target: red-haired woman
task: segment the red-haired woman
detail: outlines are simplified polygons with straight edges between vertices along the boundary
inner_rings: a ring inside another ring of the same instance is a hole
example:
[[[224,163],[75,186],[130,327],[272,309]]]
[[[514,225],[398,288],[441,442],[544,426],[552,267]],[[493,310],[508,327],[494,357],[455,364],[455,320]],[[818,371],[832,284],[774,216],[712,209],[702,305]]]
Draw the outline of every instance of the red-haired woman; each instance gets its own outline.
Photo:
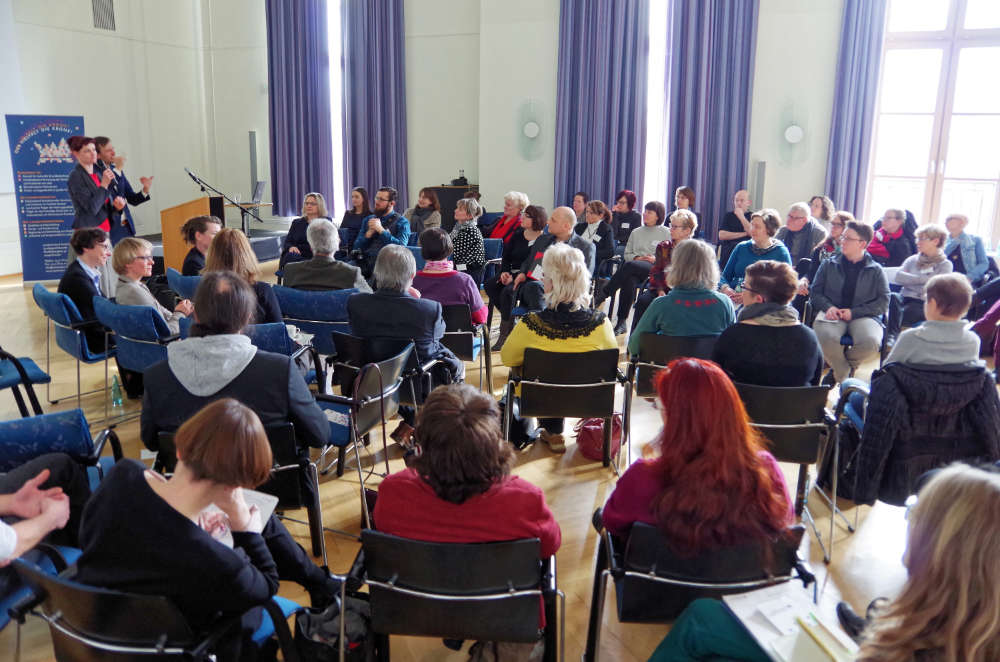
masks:
[[[701,359],[676,359],[656,376],[658,402],[664,426],[651,448],[659,455],[637,461],[622,476],[603,510],[603,524],[612,534],[625,536],[635,521],[658,526],[676,553],[690,555],[717,548],[776,537],[794,518],[794,505],[779,466],[750,425],[746,411],[732,382],[717,364]]]

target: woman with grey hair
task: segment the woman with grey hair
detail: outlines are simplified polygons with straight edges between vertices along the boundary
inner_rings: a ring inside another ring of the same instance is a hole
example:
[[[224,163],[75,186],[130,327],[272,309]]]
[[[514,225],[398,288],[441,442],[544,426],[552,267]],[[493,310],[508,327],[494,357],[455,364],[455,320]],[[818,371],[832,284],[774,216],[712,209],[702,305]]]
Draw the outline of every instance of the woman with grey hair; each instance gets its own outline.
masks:
[[[582,251],[560,241],[545,249],[542,260],[545,309],[527,314],[514,327],[502,348],[501,355],[504,364],[511,367],[523,365],[525,350],[530,347],[553,352],[584,352],[618,347],[611,323],[603,312],[589,308],[590,272]],[[565,452],[565,442],[563,436],[564,418],[539,419],[539,436],[555,452]]]
[[[504,195],[503,215],[490,228],[487,233],[489,238],[503,239],[505,249],[521,223],[521,217],[524,210],[530,203],[527,195],[517,191],[510,191]]]
[[[433,386],[464,380],[464,363],[440,342],[445,332],[441,303],[423,298],[411,287],[417,270],[413,253],[405,246],[390,244],[379,250],[374,267],[374,278],[378,288],[372,294],[360,293],[350,297],[347,304],[350,326],[353,334],[368,339],[413,341],[420,364],[436,359],[440,362],[432,369]],[[405,445],[412,435],[414,411],[401,407],[399,412],[404,421],[392,434],[392,439]]]
[[[464,198],[457,202],[454,214],[456,223],[451,232],[451,238],[453,246],[452,260],[456,270],[463,271],[469,275],[477,285],[481,282],[483,269],[486,263],[484,241],[481,233],[477,225],[477,221],[482,212],[480,204],[472,198]]]
[[[302,216],[293,220],[283,244],[282,251],[279,261],[279,270],[284,268],[286,263],[311,259],[314,256],[307,239],[307,229],[311,221],[320,218],[329,218],[324,196],[317,192],[309,192],[304,197],[302,207]]]
[[[638,322],[628,341],[628,350],[631,355],[638,355],[641,334],[649,332],[672,336],[692,336],[717,335],[734,323],[734,307],[729,297],[715,290],[719,277],[718,266],[713,248],[701,240],[688,239],[682,242],[673,250],[671,257],[671,268],[667,276],[667,283],[671,289],[667,294],[654,300]]]
[[[921,227],[916,233],[916,239],[918,252],[905,260],[893,279],[896,284],[902,286],[901,292],[892,296],[900,296],[902,301],[902,314],[901,325],[906,328],[924,321],[924,302],[926,298],[925,290],[927,282],[934,276],[953,272],[953,266],[942,249],[948,237],[948,231],[940,225],[932,224]]]

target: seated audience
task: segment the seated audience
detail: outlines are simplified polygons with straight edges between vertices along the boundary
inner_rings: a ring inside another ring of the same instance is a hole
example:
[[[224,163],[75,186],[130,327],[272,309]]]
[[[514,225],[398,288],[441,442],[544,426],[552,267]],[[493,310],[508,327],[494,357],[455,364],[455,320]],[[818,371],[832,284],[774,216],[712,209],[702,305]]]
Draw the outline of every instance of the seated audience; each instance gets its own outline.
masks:
[[[815,195],[810,199],[809,204],[810,213],[811,217],[821,225],[827,232],[831,232],[831,224],[837,211],[831,198],[825,195]]]
[[[339,229],[344,232],[341,251],[345,256],[352,248],[360,232],[365,219],[371,215],[369,196],[367,190],[363,187],[355,187],[350,193],[350,202],[342,218]]]
[[[71,248],[77,257],[68,266],[58,285],[57,291],[68,296],[76,306],[83,320],[96,322],[83,328],[83,332],[90,350],[97,353],[103,352],[105,348],[105,334],[104,327],[97,323],[93,303],[94,296],[104,296],[107,292],[107,284],[102,281],[102,268],[112,253],[109,239],[104,231],[96,227],[89,227],[75,230],[70,241]]]
[[[577,222],[582,223],[586,222],[585,214],[587,205],[590,200],[589,195],[585,192],[580,191],[574,194],[572,203],[572,207],[577,217]]]
[[[79,545],[78,538],[81,516],[85,504],[90,495],[89,483],[85,470],[67,454],[51,453],[36,457],[5,473],[0,473],[0,568],[0,596],[8,596],[20,582],[9,562],[22,557],[32,562],[38,562],[43,553],[33,549],[42,541],[74,547]]]
[[[370,294],[355,294],[348,299],[348,312],[351,330],[354,335],[368,339],[388,339],[413,342],[418,359],[422,365],[434,358],[441,362],[435,369],[434,384],[460,382],[464,379],[465,364],[440,342],[446,330],[440,302],[414,296],[412,286],[416,271],[416,260],[408,247],[388,244],[378,255],[374,268],[374,277],[379,289]],[[391,435],[394,440],[405,445],[413,433],[413,409],[404,406],[399,409],[403,421]]]
[[[292,421],[302,455],[308,457],[308,446],[322,448],[329,439],[329,424],[323,412],[316,403],[293,359],[287,356],[258,350],[241,331],[251,322],[256,305],[256,298],[250,286],[234,272],[210,271],[203,276],[195,295],[195,320],[190,329],[190,337],[170,343],[167,347],[168,359],[153,366],[144,373],[145,386],[140,431],[141,440],[149,450],[159,450],[158,431],[171,432],[177,430],[183,422],[208,403],[223,398],[233,398],[252,408],[261,418],[264,426]],[[168,467],[174,458],[162,458]]]
[[[700,215],[694,211],[695,199],[695,192],[690,186],[680,186],[675,191],[675,195],[674,200],[675,210],[685,210],[691,212],[695,217],[698,225],[700,226]]]
[[[813,250],[807,270],[799,277],[797,294],[801,296],[808,296],[810,283],[814,280],[820,265],[829,259],[840,254],[842,237],[847,222],[856,220],[854,216],[848,212],[840,211],[834,213],[833,217],[829,224],[829,235]]]
[[[872,602],[870,621],[855,614],[845,602],[838,605],[837,614],[846,631],[860,640],[859,662],[912,661],[987,662],[1000,658],[1000,624],[995,615],[1000,592],[992,543],[1000,534],[1000,477],[997,472],[956,464],[938,471],[920,491],[916,505],[909,511],[906,551],[902,559],[908,575],[900,595],[892,601],[882,598]],[[650,662],[703,659],[766,661],[771,659],[721,601],[700,598],[686,608],[651,658]]]
[[[538,537],[541,541],[540,556],[545,559],[557,551],[561,538],[559,526],[545,502],[543,490],[520,478],[509,475],[514,457],[509,445],[502,443],[500,416],[496,401],[467,383],[440,386],[430,394],[418,415],[414,442],[419,451],[410,467],[386,477],[380,485],[374,513],[379,530],[406,538],[437,542],[486,542]]]
[[[172,334],[179,334],[179,319],[193,314],[193,305],[190,300],[180,300],[172,312],[159,303],[142,279],[151,276],[153,267],[152,244],[144,239],[133,237],[125,237],[114,248],[112,258],[113,267],[118,276],[116,299],[117,304],[153,307],[163,318]]]
[[[642,216],[634,210],[637,199],[636,194],[631,190],[623,189],[615,196],[615,203],[612,208],[612,219],[611,223],[616,243],[620,245],[625,245],[631,232],[642,225]]]
[[[454,214],[455,224],[451,232],[451,239],[454,250],[451,258],[456,270],[467,273],[477,285],[481,281],[486,262],[484,242],[483,237],[477,225],[477,221],[482,212],[479,203],[469,197],[457,201]]]
[[[284,240],[279,262],[279,270],[284,268],[288,263],[311,259],[314,255],[307,239],[307,229],[312,222],[318,219],[330,219],[324,198],[321,193],[311,192],[305,195],[302,206],[302,216],[293,220]]]
[[[743,404],[732,382],[716,364],[702,359],[676,359],[654,377],[663,428],[647,449],[649,457],[637,461],[622,475],[602,511],[603,526],[615,536],[626,537],[635,522],[658,526],[675,553],[692,556],[719,548],[775,538],[794,520],[794,504],[777,461],[765,448],[765,443],[751,425]]]
[[[672,251],[671,267],[667,277],[668,293],[654,300],[638,322],[629,338],[627,346],[630,354],[637,355],[639,351],[641,333],[651,333],[672,336],[695,336],[718,335],[734,322],[734,307],[729,298],[714,289],[718,279],[718,267],[712,247],[700,240],[685,240]]]
[[[510,242],[504,247],[497,278],[484,283],[484,288],[489,298],[489,305],[499,310],[501,318],[498,340],[493,345],[493,351],[499,351],[514,325],[511,313],[516,292],[514,281],[520,273],[521,266],[527,259],[534,245],[545,229],[548,216],[544,208],[537,205],[528,205],[521,216],[521,225],[511,238]]]
[[[398,193],[393,187],[383,186],[376,191],[373,213],[365,218],[361,229],[353,246],[354,250],[362,254],[356,259],[366,278],[370,277],[373,270],[376,257],[383,247],[390,245],[407,246],[411,232],[408,219],[394,210]]]
[[[917,252],[914,238],[907,233],[904,226],[905,218],[905,212],[900,209],[888,209],[883,216],[881,227],[876,230],[868,248],[869,254],[883,267],[900,267],[905,259]]]
[[[246,501],[242,491],[265,482],[270,476],[272,453],[261,421],[251,409],[231,398],[218,399],[199,410],[176,431],[175,442],[179,459],[170,480],[129,458],[121,461],[108,473],[86,507],[81,535],[83,551],[75,580],[88,585],[128,592],[164,596],[176,605],[196,632],[217,622],[218,616],[241,616],[242,633],[237,629],[220,647],[220,660],[253,659],[248,636],[260,625],[262,612],[258,607],[277,593],[280,579],[297,582],[308,590],[314,607],[326,607],[339,592],[339,583],[314,563],[273,514],[266,518]],[[249,649],[239,655],[243,644]]]
[[[902,326],[907,327],[916,325],[924,320],[923,310],[925,297],[924,288],[929,279],[937,275],[951,273],[953,266],[942,250],[947,233],[945,229],[937,225],[925,225],[916,232],[918,252],[905,260],[893,279],[894,283],[903,286],[900,294],[902,301]]]
[[[784,244],[790,255],[791,263],[798,271],[803,272],[799,267],[800,261],[811,256],[814,249],[823,242],[828,234],[821,224],[811,218],[809,206],[803,202],[796,202],[789,208],[785,226],[778,231],[776,238]]]
[[[739,322],[723,331],[715,344],[712,359],[727,372],[734,382],[779,387],[795,387],[819,384],[824,366],[823,354],[814,331],[799,321],[798,313],[789,305],[796,291],[795,271],[786,263],[767,260],[754,263],[747,268],[741,294],[743,302],[738,318]]]
[[[944,247],[944,253],[952,263],[954,272],[965,274],[973,286],[978,286],[986,275],[990,265],[982,239],[978,236],[964,233],[970,219],[963,214],[952,214],[947,217],[945,224],[948,232],[947,242]]]
[[[522,214],[530,203],[526,194],[516,191],[510,191],[504,195],[503,215],[491,226],[483,231],[489,238],[502,239],[504,244],[504,252],[506,252],[513,236],[522,224]]]
[[[200,275],[205,265],[205,260],[211,244],[214,238],[222,228],[222,221],[214,216],[199,216],[189,219],[181,228],[181,233],[186,243],[191,246],[185,257],[182,267],[182,276],[196,276]]]
[[[205,274],[223,271],[233,272],[242,278],[253,289],[257,302],[251,323],[257,324],[272,323],[283,323],[283,319],[277,299],[270,285],[258,280],[260,273],[259,263],[247,237],[239,230],[232,227],[221,230],[211,244],[203,271]]]
[[[419,237],[424,230],[441,226],[440,204],[436,193],[432,188],[426,187],[419,191],[417,204],[405,211],[404,216],[410,221],[410,234]]]
[[[810,300],[816,316],[813,326],[822,348],[825,360],[831,366],[833,378],[839,383],[849,376],[852,363],[856,365],[878,354],[883,332],[879,319],[888,309],[889,290],[886,276],[880,265],[865,251],[873,236],[872,226],[851,220],[844,230],[840,255],[829,259],[820,266],[810,291]],[[847,332],[853,338],[853,345],[846,350],[839,340]]]
[[[931,277],[927,282],[923,304],[926,321],[918,327],[902,331],[885,362],[896,362],[917,365],[933,365],[969,363],[978,363],[980,344],[979,336],[967,327],[967,323],[962,319],[972,302],[972,289],[967,279],[960,274],[944,274]]]
[[[782,242],[774,238],[780,227],[780,217],[775,209],[764,209],[751,214],[750,231],[751,239],[739,243],[733,250],[721,275],[720,290],[738,304],[742,300],[736,289],[742,284],[746,267],[755,262],[762,260],[772,260],[791,264],[791,259],[787,249]]]
[[[609,281],[603,282],[596,290],[594,305],[598,307],[615,292],[620,290],[615,335],[627,333],[627,318],[636,296],[637,289],[649,277],[655,258],[654,254],[659,243],[670,239],[669,229],[663,225],[665,220],[665,206],[659,202],[650,202],[645,205],[645,209],[642,219],[643,225],[634,229],[629,235],[624,254],[625,263],[618,269]]]
[[[737,244],[749,238],[750,226],[750,210],[752,202],[748,191],[741,189],[735,193],[733,200],[733,210],[728,212],[723,216],[718,233],[720,252],[719,262],[720,268],[724,268],[730,255]]]
[[[634,329],[652,301],[659,296],[663,296],[670,288],[667,284],[667,276],[671,263],[672,252],[680,242],[693,237],[697,231],[697,219],[693,212],[677,209],[670,215],[668,228],[671,239],[658,243],[654,255],[654,260],[648,281],[648,288],[637,297],[634,309],[632,327]]]
[[[487,307],[483,302],[477,285],[470,275],[457,270],[449,259],[453,250],[451,235],[439,227],[426,230],[420,236],[421,253],[425,261],[424,268],[416,273],[412,286],[419,291],[422,299],[436,301],[442,305],[468,305],[473,324],[483,324],[487,318]],[[473,227],[478,234],[478,229]]]
[[[592,201],[584,205],[583,220],[578,222],[574,229],[576,233],[595,245],[595,269],[600,267],[602,263],[614,255],[616,246],[611,225],[612,214],[602,201]],[[579,193],[574,199],[574,205],[579,198]]]
[[[594,245],[573,232],[575,218],[570,207],[558,207],[552,213],[547,222],[548,233],[542,236],[536,241],[522,265],[520,272],[514,279],[512,284],[521,305],[529,311],[542,310],[544,294],[542,278],[544,271],[542,263],[544,253],[552,246],[563,243],[580,250],[584,256],[589,274],[593,273],[595,262],[594,258],[595,250]]]
[[[501,356],[504,365],[515,367],[523,365],[525,350],[530,347],[553,352],[579,352],[618,348],[610,322],[602,312],[589,308],[590,270],[581,251],[570,245],[558,241],[545,251],[541,261],[543,280],[545,308],[538,312],[529,313],[514,327],[502,349]],[[556,452],[565,452],[565,442],[563,436],[564,418],[539,419],[539,436]],[[561,207],[555,211],[563,210],[566,225],[572,225],[572,209]]]
[[[309,224],[306,234],[312,256],[309,260],[289,263],[285,268],[283,284],[288,287],[305,290],[336,290],[357,288],[360,292],[370,292],[371,288],[363,276],[359,267],[336,260],[333,256],[339,251],[340,239],[339,232],[333,223],[326,219],[316,219]]]

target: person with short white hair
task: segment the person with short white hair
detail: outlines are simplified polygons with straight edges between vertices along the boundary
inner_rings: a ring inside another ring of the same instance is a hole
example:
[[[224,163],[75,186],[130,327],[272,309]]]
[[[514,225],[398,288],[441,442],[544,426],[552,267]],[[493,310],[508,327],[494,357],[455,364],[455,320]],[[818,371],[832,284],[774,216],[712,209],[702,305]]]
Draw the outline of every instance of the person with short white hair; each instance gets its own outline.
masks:
[[[786,219],[785,226],[778,231],[776,238],[783,243],[788,250],[791,257],[791,264],[798,269],[799,260],[810,257],[814,248],[826,239],[827,231],[821,224],[811,217],[810,206],[804,202],[796,202],[790,206]]]
[[[528,196],[522,192],[514,191],[509,191],[504,197],[503,215],[491,226],[483,231],[488,238],[502,239],[506,248],[516,231],[521,225],[521,218],[524,210],[530,203]]]
[[[282,284],[288,287],[305,290],[336,290],[356,288],[360,292],[370,293],[371,289],[363,276],[359,267],[340,262],[333,257],[339,248],[340,242],[339,232],[334,223],[326,219],[314,219],[308,226],[306,233],[313,257],[306,261],[287,263]]]
[[[546,249],[541,259],[544,309],[527,315],[515,325],[502,348],[501,355],[504,364],[511,367],[523,366],[525,350],[530,347],[553,352],[579,352],[617,348],[617,343],[611,323],[603,312],[589,308],[590,269],[582,251],[565,242],[556,242]],[[556,452],[565,452],[565,442],[563,436],[564,418],[539,419],[539,436]],[[560,207],[569,213],[571,220],[576,220],[571,208]]]

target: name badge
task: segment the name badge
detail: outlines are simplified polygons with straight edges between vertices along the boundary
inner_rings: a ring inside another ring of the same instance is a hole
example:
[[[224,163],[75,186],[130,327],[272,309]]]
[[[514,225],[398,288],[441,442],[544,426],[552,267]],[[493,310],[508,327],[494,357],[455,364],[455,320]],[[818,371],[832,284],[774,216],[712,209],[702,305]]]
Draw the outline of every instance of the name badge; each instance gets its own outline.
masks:
[[[457,271],[461,271],[463,272],[467,270],[467,265],[465,264],[456,264],[455,267]]]
[[[531,273],[531,277],[535,280],[540,281],[544,278],[544,273],[541,264],[540,264],[535,267]]]

